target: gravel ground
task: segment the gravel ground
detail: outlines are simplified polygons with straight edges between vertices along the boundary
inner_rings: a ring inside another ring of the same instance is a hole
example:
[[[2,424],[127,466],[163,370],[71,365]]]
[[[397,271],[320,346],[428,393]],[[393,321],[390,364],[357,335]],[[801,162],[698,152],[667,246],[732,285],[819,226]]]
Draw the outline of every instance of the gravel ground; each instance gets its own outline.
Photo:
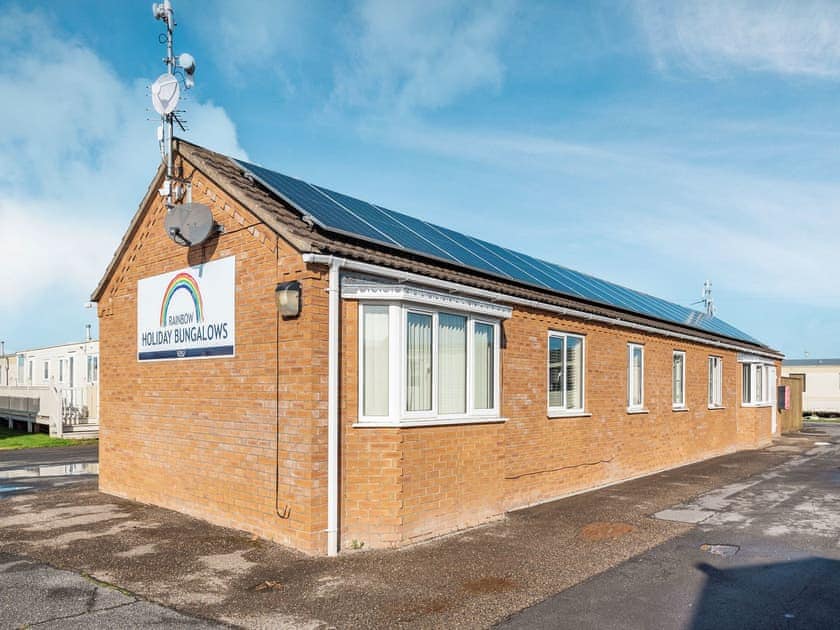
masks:
[[[401,550],[348,552],[336,558],[310,557],[238,531],[223,528],[174,512],[98,493],[95,480],[86,478],[67,486],[6,494],[0,501],[0,552],[19,554],[56,567],[84,573],[147,599],[192,615],[252,628],[376,628],[402,626],[416,628],[483,628],[689,531],[693,525],[653,519],[650,515],[724,485],[759,474],[809,449],[821,436],[800,434],[780,439],[773,448],[738,453],[509,514],[504,519],[485,526]]]

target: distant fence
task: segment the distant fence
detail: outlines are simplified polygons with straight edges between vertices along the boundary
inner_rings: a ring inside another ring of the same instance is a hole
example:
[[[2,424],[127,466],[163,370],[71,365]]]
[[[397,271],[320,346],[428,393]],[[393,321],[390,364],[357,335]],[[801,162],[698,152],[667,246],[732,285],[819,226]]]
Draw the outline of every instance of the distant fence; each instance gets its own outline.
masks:
[[[799,431],[803,425],[803,399],[804,377],[800,375],[796,376],[785,376],[781,377],[780,382],[782,386],[786,386],[790,388],[790,408],[779,410],[779,416],[781,424],[781,430],[783,433]]]

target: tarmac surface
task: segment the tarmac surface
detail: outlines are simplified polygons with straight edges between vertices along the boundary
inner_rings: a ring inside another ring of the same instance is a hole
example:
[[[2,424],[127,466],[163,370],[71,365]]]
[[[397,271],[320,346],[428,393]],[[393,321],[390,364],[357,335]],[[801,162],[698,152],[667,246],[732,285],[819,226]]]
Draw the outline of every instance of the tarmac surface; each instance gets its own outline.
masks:
[[[686,533],[516,615],[497,627],[511,630],[566,627],[579,629],[690,628],[699,629],[840,628],[840,425],[822,425],[824,443],[767,472],[699,496],[688,503],[654,514],[654,518],[681,519],[698,526]]]
[[[98,493],[95,476],[76,475],[57,487],[22,478],[11,480],[31,489],[0,493],[0,564],[20,562],[46,572],[45,565],[90,576],[77,578],[102,590],[115,584],[131,599],[125,607],[139,614],[134,627],[160,625],[155,615],[168,614],[150,602],[184,613],[184,623],[207,624],[201,618],[251,628],[485,628],[506,619],[509,626],[585,627],[590,621],[599,627],[706,627],[699,622],[716,618],[674,613],[675,609],[715,610],[720,602],[745,599],[744,593],[725,589],[732,582],[752,584],[746,573],[706,573],[695,568],[701,562],[719,572],[765,563],[797,562],[787,568],[807,597],[820,595],[817,581],[808,581],[826,568],[808,560],[837,558],[837,527],[824,515],[837,514],[836,491],[837,445],[815,446],[816,441],[838,442],[834,426],[824,432],[783,437],[767,449],[737,453],[516,512],[490,524],[402,550],[344,552],[337,558],[311,557],[241,532],[215,526],[179,513]],[[3,575],[0,605],[4,610],[17,591],[12,570]],[[31,455],[47,461],[9,463],[0,451],[0,471],[55,462],[50,454]],[[717,556],[728,548],[698,549],[703,543],[740,545],[734,557]],[[833,527],[835,538],[801,533],[819,527]],[[634,591],[640,579],[661,585],[654,592]],[[780,614],[789,628],[788,614],[805,614],[790,606]],[[641,573],[622,583],[621,576],[632,569]],[[778,511],[761,529],[763,513]],[[0,625],[25,622],[26,618],[4,619]],[[669,597],[653,598],[673,586]],[[793,508],[813,504],[815,511]],[[37,596],[29,604],[37,610]],[[682,520],[664,520],[677,514]]]

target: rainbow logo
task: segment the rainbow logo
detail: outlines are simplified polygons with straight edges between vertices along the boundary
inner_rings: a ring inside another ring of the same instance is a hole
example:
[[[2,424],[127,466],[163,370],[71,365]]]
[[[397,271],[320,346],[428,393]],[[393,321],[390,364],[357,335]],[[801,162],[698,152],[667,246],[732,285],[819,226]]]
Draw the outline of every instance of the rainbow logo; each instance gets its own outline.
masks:
[[[185,272],[181,272],[174,277],[169,284],[165,292],[161,307],[160,316],[160,326],[164,327],[166,323],[169,307],[174,294],[181,290],[187,291],[191,297],[194,305],[197,322],[203,322],[203,300],[197,282],[193,276]]]

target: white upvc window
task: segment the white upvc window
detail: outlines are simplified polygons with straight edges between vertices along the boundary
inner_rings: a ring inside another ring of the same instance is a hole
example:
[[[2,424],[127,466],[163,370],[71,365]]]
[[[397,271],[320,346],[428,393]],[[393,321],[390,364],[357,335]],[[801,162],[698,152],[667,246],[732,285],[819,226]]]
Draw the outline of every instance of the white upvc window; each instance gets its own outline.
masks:
[[[644,345],[633,343],[628,343],[628,403],[627,405],[628,411],[644,411]]]
[[[722,358],[717,356],[710,356],[708,362],[709,367],[708,376],[708,404],[709,408],[719,408],[723,406],[722,397]]]
[[[759,363],[744,363],[742,366],[742,404],[746,406],[754,406],[767,405],[771,403],[771,388],[773,384],[770,381],[770,365]]]
[[[58,359],[58,382],[63,384],[65,376],[65,365],[66,359]]]
[[[548,416],[575,415],[583,415],[585,405],[585,350],[584,337],[580,335],[550,331],[548,341],[547,373],[548,379]]]
[[[684,351],[674,350],[672,358],[672,409],[686,409],[685,383],[686,367],[686,355]]]
[[[43,379],[44,383],[49,381],[50,373],[50,360],[49,362],[48,360],[43,362]]]
[[[98,355],[92,355],[87,357],[87,379],[88,383],[92,384],[98,382],[99,370],[99,359]]]
[[[362,302],[360,307],[359,374],[359,423],[404,425],[485,421],[499,418],[499,353],[500,327],[497,320],[470,313],[437,309],[425,306],[402,303]]]

